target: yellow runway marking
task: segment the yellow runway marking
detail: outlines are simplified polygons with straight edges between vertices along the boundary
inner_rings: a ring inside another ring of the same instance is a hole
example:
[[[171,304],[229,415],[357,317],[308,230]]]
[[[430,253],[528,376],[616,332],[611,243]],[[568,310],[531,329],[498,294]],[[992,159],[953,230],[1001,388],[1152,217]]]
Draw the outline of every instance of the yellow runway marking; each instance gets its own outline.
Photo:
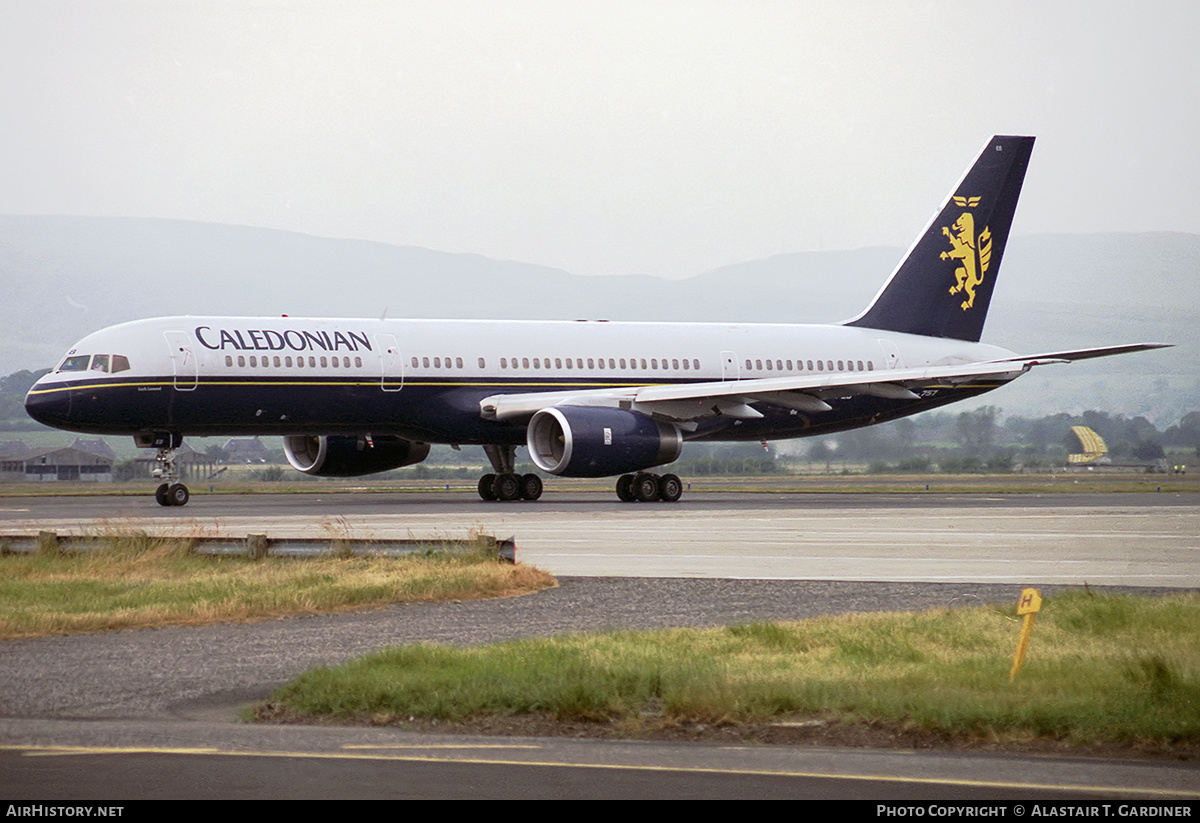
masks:
[[[561,762],[551,761],[372,754],[234,750],[210,748],[50,746],[0,745],[0,750],[24,752],[26,756],[153,754],[158,755],[198,755],[244,757],[353,760],[425,763],[454,763],[499,766],[534,766],[538,767],[741,775],[902,783],[1024,790],[1067,791],[1089,794],[1110,794],[1146,796],[1160,798],[1165,795],[1189,798],[1200,798],[1200,790],[1189,790],[1119,786],[1105,786],[898,776],[882,774],[859,774],[762,769],[716,768],[686,766],[644,765],[598,762]]]

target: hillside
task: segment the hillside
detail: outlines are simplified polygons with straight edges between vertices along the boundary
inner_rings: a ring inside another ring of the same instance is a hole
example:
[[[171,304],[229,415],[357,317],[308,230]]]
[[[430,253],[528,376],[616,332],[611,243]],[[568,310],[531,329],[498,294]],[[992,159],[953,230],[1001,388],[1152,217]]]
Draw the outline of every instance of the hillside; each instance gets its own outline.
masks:
[[[154,219],[0,216],[0,280],[5,286],[0,312],[0,374],[49,366],[82,334],[115,322],[163,314],[268,314],[415,317],[599,318],[637,320],[722,320],[752,322],[836,322],[854,315],[868,303],[903,253],[901,249],[869,248],[850,251],[784,254],[729,266],[675,281],[641,275],[583,277],[543,266],[357,240],[321,238],[275,230]],[[1200,405],[1200,345],[1196,309],[1200,280],[1200,237],[1182,233],[1017,236],[1010,243],[984,339],[1024,353],[1144,340],[1176,343],[1177,349],[1040,370],[985,400],[1025,414],[1097,408],[1169,422]]]

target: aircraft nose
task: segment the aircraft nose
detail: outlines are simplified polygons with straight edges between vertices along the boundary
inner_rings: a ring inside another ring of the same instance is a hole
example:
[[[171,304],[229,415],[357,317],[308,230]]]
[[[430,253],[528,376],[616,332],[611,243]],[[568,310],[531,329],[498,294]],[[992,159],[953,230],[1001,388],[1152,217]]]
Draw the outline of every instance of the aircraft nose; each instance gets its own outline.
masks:
[[[35,420],[46,425],[54,427],[62,427],[70,422],[72,402],[71,398],[72,392],[67,389],[51,389],[44,386],[39,382],[31,388],[25,399],[25,408],[28,415]]]

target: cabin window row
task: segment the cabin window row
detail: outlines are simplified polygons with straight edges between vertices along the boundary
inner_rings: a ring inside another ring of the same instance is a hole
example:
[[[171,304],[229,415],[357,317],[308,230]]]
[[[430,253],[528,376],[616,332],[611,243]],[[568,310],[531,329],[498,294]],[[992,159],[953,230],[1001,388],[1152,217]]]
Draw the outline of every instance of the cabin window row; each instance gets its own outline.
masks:
[[[664,370],[699,370],[701,367],[698,359],[659,358],[552,358],[503,358],[499,359],[501,369],[578,369],[659,371]]]
[[[411,359],[411,364],[413,368],[423,367],[426,368],[453,368],[460,369],[464,368],[464,363],[463,358],[459,357],[452,358],[448,356],[444,358],[440,357],[421,357],[413,356]],[[478,360],[478,365],[481,370],[485,367],[485,360],[481,356]]]
[[[805,370],[810,372],[841,371],[874,371],[873,361],[851,360],[795,360],[795,370]],[[745,359],[745,367],[747,371],[793,371],[793,360],[772,359]]]
[[[351,357],[347,356],[340,357],[314,356],[305,357],[301,356],[270,356],[264,355],[260,357],[253,355],[248,356],[240,355],[236,357],[237,367],[248,367],[303,368],[351,368],[352,363],[355,368],[361,368],[363,364],[360,356]],[[235,358],[231,355],[225,355],[225,365],[230,367],[234,365]]]

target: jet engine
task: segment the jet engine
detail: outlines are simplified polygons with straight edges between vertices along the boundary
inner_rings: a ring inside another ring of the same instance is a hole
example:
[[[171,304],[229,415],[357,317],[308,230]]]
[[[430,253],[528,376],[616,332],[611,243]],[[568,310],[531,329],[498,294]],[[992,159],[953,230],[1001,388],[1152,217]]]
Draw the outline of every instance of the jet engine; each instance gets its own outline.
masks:
[[[341,435],[320,436],[294,435],[283,437],[285,455],[292,467],[305,474],[327,477],[349,477],[375,473],[422,462],[428,455],[430,448],[428,443],[408,441],[395,436]]]
[[[527,445],[530,456],[537,467],[552,474],[573,477],[600,477],[632,472],[672,462],[679,457],[682,447],[682,436],[676,427],[659,422],[644,414],[620,409],[564,406],[543,409],[534,415],[527,428]]]

